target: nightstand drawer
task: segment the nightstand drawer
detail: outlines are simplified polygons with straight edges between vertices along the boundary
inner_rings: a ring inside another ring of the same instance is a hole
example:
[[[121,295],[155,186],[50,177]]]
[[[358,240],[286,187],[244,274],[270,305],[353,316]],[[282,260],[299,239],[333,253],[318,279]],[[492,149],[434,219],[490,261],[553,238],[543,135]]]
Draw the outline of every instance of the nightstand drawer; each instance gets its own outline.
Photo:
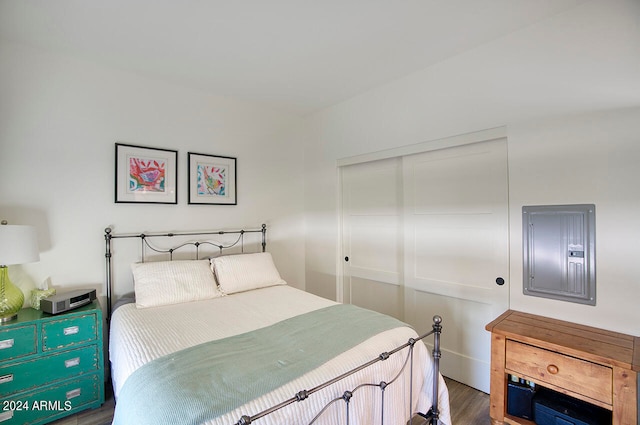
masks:
[[[612,404],[612,382],[613,376],[611,368],[518,342],[506,340],[506,351],[505,368],[517,374],[532,378],[535,381],[544,385],[545,383],[583,395],[610,405]]]
[[[0,330],[0,361],[12,359],[37,353],[36,338],[36,325],[29,325],[15,328]]]
[[[98,370],[98,354],[96,346],[89,346],[84,348],[76,349],[31,360],[0,366],[0,397],[4,397],[12,393],[38,387],[42,385],[92,372]]]
[[[42,337],[42,343],[43,351],[46,351],[70,346],[76,344],[92,341],[96,339],[97,331],[97,323],[96,316],[92,314],[84,316],[67,318],[62,318],[59,320],[53,320],[43,324]]]
[[[97,407],[102,403],[101,392],[102,379],[96,374],[81,378],[64,382],[60,384],[51,386],[29,393],[7,399],[0,400],[0,424],[43,424],[57,418],[62,417],[87,407]]]

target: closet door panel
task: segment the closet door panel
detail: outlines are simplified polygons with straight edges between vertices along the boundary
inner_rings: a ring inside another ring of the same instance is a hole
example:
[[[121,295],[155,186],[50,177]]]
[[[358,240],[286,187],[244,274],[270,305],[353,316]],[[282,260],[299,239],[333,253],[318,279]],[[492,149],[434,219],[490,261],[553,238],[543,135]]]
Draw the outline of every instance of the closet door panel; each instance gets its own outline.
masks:
[[[402,267],[402,241],[400,232],[401,206],[402,197],[400,158],[391,159],[348,166],[342,169],[342,188],[343,280],[343,301],[384,313],[403,319]]]
[[[483,326],[508,309],[509,292],[508,275],[508,201],[506,140],[502,139],[437,150],[405,157],[403,162],[404,212],[404,266],[405,320],[422,331],[428,331],[433,314],[441,314],[446,329],[443,334],[443,374],[485,392],[489,392],[490,348],[490,337]]]

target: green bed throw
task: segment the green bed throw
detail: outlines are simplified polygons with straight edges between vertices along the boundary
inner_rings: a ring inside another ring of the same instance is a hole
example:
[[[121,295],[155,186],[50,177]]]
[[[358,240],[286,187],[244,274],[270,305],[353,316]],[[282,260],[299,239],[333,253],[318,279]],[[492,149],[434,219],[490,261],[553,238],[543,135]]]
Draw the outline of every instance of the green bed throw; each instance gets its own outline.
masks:
[[[294,317],[254,331],[198,345],[151,361],[134,372],[127,380],[118,396],[113,425],[177,424],[199,424],[224,414],[285,384],[324,364],[332,358],[380,332],[408,325],[388,316],[346,304],[339,304]],[[250,415],[258,412],[243,412]]]

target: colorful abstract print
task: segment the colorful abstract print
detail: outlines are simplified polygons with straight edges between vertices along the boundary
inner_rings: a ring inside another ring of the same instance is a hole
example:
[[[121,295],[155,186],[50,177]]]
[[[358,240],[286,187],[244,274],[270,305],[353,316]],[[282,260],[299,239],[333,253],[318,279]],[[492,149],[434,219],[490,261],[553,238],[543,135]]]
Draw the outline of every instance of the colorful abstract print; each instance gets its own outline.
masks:
[[[149,159],[138,157],[129,157],[129,191],[134,192],[165,192],[165,176],[166,160]]]
[[[198,164],[197,171],[197,192],[198,196],[226,196],[227,178],[227,169],[224,167],[216,165],[210,165]]]

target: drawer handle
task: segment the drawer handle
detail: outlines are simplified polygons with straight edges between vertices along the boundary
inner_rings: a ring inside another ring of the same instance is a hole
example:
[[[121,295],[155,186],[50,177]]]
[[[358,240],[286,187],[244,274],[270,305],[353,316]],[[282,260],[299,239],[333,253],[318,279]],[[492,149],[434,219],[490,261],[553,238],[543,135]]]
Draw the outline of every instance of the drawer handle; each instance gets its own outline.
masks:
[[[5,349],[12,348],[14,345],[14,339],[8,339],[0,341],[0,349]]]
[[[66,395],[66,399],[69,400],[73,398],[77,397],[81,395],[81,390],[82,389],[78,388],[67,392]]]
[[[13,418],[13,410],[7,410],[9,411],[2,412],[0,415],[0,422],[3,422],[9,420]]]
[[[547,370],[550,374],[554,375],[558,373],[559,372],[559,368],[555,365],[552,364],[547,366]]]
[[[78,357],[70,359],[66,360],[65,361],[65,367],[68,368],[72,367],[77,366],[80,364],[80,358]]]
[[[63,332],[65,336],[77,334],[79,331],[79,327],[77,326],[72,326],[63,329]]]
[[[14,375],[12,374],[8,374],[6,375],[0,376],[0,384],[8,383],[13,381]]]

